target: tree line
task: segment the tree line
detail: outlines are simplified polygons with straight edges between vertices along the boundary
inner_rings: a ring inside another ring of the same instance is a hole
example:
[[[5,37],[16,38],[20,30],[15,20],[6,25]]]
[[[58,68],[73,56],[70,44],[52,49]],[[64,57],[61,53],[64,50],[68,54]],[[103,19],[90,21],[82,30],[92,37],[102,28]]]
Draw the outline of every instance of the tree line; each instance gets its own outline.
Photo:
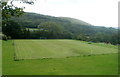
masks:
[[[65,27],[61,27],[61,25],[55,22],[46,22],[40,23],[37,27],[35,31],[33,27],[32,30],[33,28],[32,32],[30,29],[32,28],[27,28],[20,25],[19,23],[12,20],[10,20],[5,27],[4,25],[3,28],[3,33],[8,37],[14,39],[73,39],[85,41],[92,42],[102,42],[114,44],[118,44],[120,43],[118,39],[119,39],[118,33],[117,29],[111,28],[100,27],[90,26],[84,26],[86,25],[82,26],[76,26],[72,24],[71,29],[70,26],[66,29]],[[79,27],[81,28],[78,28]]]

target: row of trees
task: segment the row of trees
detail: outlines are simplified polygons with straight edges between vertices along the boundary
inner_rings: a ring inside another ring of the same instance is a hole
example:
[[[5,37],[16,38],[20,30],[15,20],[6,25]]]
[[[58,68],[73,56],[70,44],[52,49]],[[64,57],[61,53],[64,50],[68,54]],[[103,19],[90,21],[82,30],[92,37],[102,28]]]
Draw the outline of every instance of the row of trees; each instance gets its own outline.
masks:
[[[66,31],[62,31],[62,30],[57,24],[53,22],[49,22],[43,23],[39,25],[37,30],[30,31],[29,28],[26,28],[19,25],[21,24],[17,24],[19,23],[13,21],[9,21],[6,25],[7,26],[3,26],[3,34],[7,35],[7,37],[11,37],[13,39],[38,39],[42,38],[51,39],[66,39],[64,38],[69,39],[71,38],[71,34],[70,33]]]
[[[117,31],[116,31],[112,33],[99,32],[99,31],[95,33],[85,32],[73,33],[65,29],[56,23],[54,22],[45,22],[40,24],[36,30],[32,30],[32,31],[28,28],[26,28],[17,23],[18,22],[13,21],[9,21],[6,26],[3,26],[3,32],[6,36],[7,34],[7,37],[11,37],[13,39],[73,39],[85,41],[98,42],[102,42],[114,44],[119,44],[120,42],[118,39],[119,39],[119,37]]]
[[[119,38],[118,33],[113,34],[109,35],[101,32],[98,32],[92,35],[88,35],[82,34],[76,35],[75,39],[80,40],[86,41],[97,42],[102,42],[114,44],[120,44],[120,41],[118,40],[120,37]]]

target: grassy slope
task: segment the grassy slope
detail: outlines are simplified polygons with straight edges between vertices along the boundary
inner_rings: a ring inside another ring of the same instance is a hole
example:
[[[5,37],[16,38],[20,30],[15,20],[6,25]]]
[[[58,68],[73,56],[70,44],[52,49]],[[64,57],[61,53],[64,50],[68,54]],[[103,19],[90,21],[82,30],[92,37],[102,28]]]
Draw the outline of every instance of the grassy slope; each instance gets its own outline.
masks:
[[[11,43],[13,42],[11,41],[6,41],[8,42],[3,41],[3,75],[40,75],[44,74],[49,75],[62,75],[60,74],[64,75],[68,74],[69,75],[75,75],[73,74],[78,75],[76,74],[83,75],[113,75],[117,74],[117,54],[101,55],[94,56],[78,57],[63,58],[49,59],[35,60],[31,60],[15,61],[13,59],[13,48]]]

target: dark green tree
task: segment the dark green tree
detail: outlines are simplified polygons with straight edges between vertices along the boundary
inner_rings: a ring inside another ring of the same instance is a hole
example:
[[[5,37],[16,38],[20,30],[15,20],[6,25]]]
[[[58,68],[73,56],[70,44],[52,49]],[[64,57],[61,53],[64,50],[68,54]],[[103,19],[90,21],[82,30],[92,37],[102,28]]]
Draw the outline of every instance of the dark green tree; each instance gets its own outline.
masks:
[[[59,38],[62,32],[60,26],[57,26],[59,25],[53,22],[43,22],[45,23],[41,23],[38,27],[40,30],[42,36],[45,37],[53,39],[54,38]]]
[[[13,5],[14,0],[9,0],[10,4],[8,4],[7,0],[6,2],[3,0],[4,1],[0,1],[0,9],[2,12],[2,22],[3,24],[1,25],[5,25],[9,19],[13,16],[14,16],[18,17],[24,14],[24,13],[23,9],[26,7],[22,8],[18,7]],[[23,2],[24,3],[31,4],[35,3],[32,1],[28,1],[24,0],[26,1],[22,0],[20,2],[20,3]]]
[[[0,11],[2,11],[2,27],[3,33],[10,37],[11,36],[13,38],[20,38],[21,30],[21,28],[19,24],[16,23],[18,22],[14,22],[10,20],[12,16],[13,17],[18,17],[24,14],[24,13],[23,9],[25,8],[20,8],[16,6],[13,5],[14,0],[9,0],[10,4],[8,4],[7,0],[6,2],[3,0],[4,1],[0,1]],[[20,3],[22,2],[25,3],[29,4],[33,4],[33,1],[25,1],[21,0]]]
[[[3,26],[3,35],[4,33],[7,37],[10,36],[11,36],[12,39],[16,39],[21,38],[22,34],[22,30],[21,26],[17,23],[13,21],[9,21],[6,25],[7,26]]]

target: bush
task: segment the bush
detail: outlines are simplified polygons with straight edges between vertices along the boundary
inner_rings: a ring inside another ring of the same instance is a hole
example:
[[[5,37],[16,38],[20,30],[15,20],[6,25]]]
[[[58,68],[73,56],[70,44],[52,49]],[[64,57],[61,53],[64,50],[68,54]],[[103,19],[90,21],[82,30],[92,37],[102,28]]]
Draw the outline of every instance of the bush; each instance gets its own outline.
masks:
[[[88,44],[92,44],[92,42],[88,42]]]
[[[6,39],[8,39],[6,35],[2,35],[2,39],[6,41],[8,40]]]
[[[6,37],[9,39],[11,39],[11,36]]]

